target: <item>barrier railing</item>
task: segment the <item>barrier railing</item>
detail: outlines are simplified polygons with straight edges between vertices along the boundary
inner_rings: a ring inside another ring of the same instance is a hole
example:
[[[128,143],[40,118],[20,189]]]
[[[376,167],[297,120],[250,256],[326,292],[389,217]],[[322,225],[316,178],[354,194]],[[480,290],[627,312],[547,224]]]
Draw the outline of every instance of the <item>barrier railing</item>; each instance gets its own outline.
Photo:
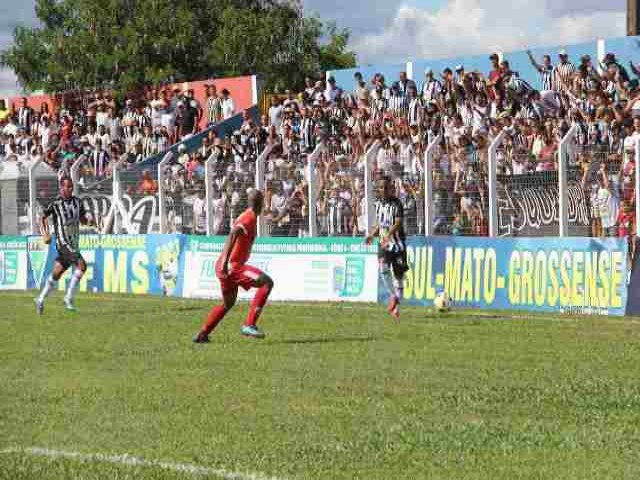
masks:
[[[435,137],[423,152],[412,152],[404,158],[400,151],[376,140],[364,153],[346,151],[342,145],[322,141],[312,153],[289,152],[285,157],[279,144],[269,144],[255,157],[212,154],[206,159],[198,155],[198,144],[192,145],[187,160],[180,160],[184,152],[170,152],[159,162],[132,164],[130,155],[115,157],[105,167],[94,156],[82,156],[55,170],[38,158],[29,164],[0,161],[0,227],[3,234],[38,233],[42,209],[58,195],[58,178],[68,174],[74,179],[76,192],[94,216],[100,233],[170,233],[223,234],[246,205],[248,187],[257,187],[265,192],[265,215],[259,226],[260,236],[363,236],[375,222],[376,180],[383,174],[391,177],[405,209],[405,225],[408,235],[465,235],[503,237],[581,236],[594,237],[615,236],[634,237],[640,213],[640,193],[635,168],[640,158],[640,144],[623,147],[604,145],[575,145],[575,128],[570,129],[558,145],[550,145],[542,152],[533,153],[513,147],[507,132],[500,132],[487,148],[453,147]]]

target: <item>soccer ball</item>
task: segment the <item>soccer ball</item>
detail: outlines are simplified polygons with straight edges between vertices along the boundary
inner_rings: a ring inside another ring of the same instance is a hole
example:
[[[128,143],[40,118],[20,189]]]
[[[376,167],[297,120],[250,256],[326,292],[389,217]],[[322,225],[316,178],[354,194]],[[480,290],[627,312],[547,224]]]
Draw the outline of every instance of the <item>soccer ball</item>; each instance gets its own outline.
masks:
[[[442,291],[437,293],[433,303],[437,311],[442,312],[448,312],[451,308],[451,304],[452,304],[451,300],[449,296],[445,291]]]

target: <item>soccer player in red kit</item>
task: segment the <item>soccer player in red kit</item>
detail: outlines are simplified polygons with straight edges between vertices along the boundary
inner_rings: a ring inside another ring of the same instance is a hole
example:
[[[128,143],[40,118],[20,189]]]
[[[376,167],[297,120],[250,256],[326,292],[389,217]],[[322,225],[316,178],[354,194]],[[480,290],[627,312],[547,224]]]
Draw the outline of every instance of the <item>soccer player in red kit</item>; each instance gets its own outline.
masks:
[[[256,287],[257,291],[253,300],[245,323],[241,329],[241,334],[255,338],[264,338],[264,333],[257,328],[256,323],[273,287],[273,282],[270,277],[258,269],[246,264],[251,254],[251,250],[257,234],[257,218],[261,214],[263,206],[263,194],[258,190],[250,190],[248,198],[249,208],[237,218],[226,241],[222,252],[216,263],[216,274],[220,282],[223,296],[223,304],[212,308],[201,330],[194,339],[195,343],[209,343],[209,335],[216,327],[226,314],[235,304],[239,286],[246,290]]]

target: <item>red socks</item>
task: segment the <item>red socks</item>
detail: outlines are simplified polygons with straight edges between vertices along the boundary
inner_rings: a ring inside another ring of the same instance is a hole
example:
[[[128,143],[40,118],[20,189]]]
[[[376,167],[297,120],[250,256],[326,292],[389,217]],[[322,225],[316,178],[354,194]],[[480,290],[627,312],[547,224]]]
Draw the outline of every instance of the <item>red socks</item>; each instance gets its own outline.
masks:
[[[250,326],[255,326],[262,309],[266,303],[272,287],[268,285],[264,285],[257,290],[253,300],[251,303],[248,315],[246,320],[245,325]],[[217,326],[224,317],[226,313],[223,305],[217,305],[212,308],[207,317],[207,320],[203,326],[201,331],[201,335],[209,335]]]
[[[245,325],[250,326],[255,326],[258,319],[260,315],[262,309],[266,303],[272,287],[268,285],[264,285],[258,289],[252,302],[251,303],[249,313],[246,320]]]
[[[202,334],[207,335],[213,331],[221,320],[225,317],[225,310],[223,305],[219,305],[213,307],[208,315],[207,320],[202,329]]]

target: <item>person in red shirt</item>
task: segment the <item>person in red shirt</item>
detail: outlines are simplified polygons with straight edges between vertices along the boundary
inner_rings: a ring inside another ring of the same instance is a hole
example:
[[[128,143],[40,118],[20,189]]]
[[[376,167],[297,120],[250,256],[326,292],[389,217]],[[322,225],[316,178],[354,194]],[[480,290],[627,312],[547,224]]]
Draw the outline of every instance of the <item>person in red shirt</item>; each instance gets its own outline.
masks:
[[[235,304],[239,286],[246,290],[256,287],[257,291],[253,300],[245,323],[241,329],[241,334],[255,338],[264,338],[264,333],[257,328],[256,323],[272,289],[274,284],[271,278],[263,272],[256,268],[246,264],[250,257],[253,244],[257,234],[257,218],[261,214],[263,206],[263,193],[255,189],[250,191],[248,198],[249,208],[237,218],[226,241],[222,252],[216,264],[216,274],[220,282],[223,298],[223,304],[212,308],[202,328],[193,341],[197,343],[209,343],[209,335],[216,327],[226,314]]]

